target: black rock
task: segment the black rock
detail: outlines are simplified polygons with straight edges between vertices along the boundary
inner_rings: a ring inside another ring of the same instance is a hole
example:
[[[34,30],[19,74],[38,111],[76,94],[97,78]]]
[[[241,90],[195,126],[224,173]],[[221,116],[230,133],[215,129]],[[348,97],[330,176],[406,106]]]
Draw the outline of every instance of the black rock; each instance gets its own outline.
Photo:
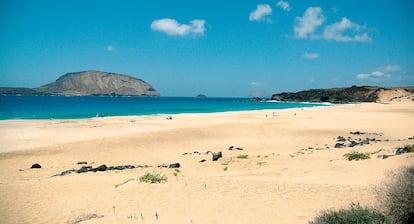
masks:
[[[237,147],[236,150],[243,150],[243,148]]]
[[[355,141],[351,141],[350,145],[349,146],[349,147],[353,147],[359,144]]]
[[[222,158],[222,152],[218,152],[216,153],[212,153],[212,161],[216,161],[221,158]]]
[[[346,147],[344,143],[336,143],[334,147],[337,148],[345,148]]]
[[[127,168],[124,166],[115,166],[114,169],[117,170],[123,170]]]
[[[77,162],[77,165],[86,165],[88,163],[85,161],[81,161]]]
[[[358,131],[354,131],[356,132],[350,132],[350,134],[357,135],[361,135],[366,134],[366,133]]]
[[[164,164],[160,165],[158,165],[158,168],[168,168],[168,166]]]
[[[88,172],[92,170],[92,166],[83,166],[78,170],[75,172],[80,173]]]
[[[345,142],[346,140],[346,138],[342,136],[338,136],[337,138],[337,142]]]
[[[180,163],[173,163],[171,164],[170,164],[168,168],[180,168]]]
[[[40,164],[36,163],[34,164],[29,168],[34,169],[42,168]]]
[[[100,166],[94,169],[94,170],[99,171],[105,171],[109,168],[104,164]]]
[[[205,161],[207,160],[203,159],[199,161],[200,163],[207,162]]]
[[[378,155],[377,158],[380,159],[386,159],[394,155]]]
[[[227,149],[230,151],[232,151],[234,148],[234,146],[231,146]]]

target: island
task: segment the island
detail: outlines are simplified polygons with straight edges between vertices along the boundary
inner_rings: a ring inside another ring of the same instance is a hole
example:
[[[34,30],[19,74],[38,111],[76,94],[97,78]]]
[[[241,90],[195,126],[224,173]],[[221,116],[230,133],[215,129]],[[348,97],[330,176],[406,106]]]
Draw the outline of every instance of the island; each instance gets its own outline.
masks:
[[[0,90],[0,95],[45,95],[68,96],[153,96],[157,97],[161,95],[152,87],[152,85],[140,79],[127,75],[91,70],[87,71],[68,73],[60,77],[54,82],[35,88],[23,88],[1,87]]]

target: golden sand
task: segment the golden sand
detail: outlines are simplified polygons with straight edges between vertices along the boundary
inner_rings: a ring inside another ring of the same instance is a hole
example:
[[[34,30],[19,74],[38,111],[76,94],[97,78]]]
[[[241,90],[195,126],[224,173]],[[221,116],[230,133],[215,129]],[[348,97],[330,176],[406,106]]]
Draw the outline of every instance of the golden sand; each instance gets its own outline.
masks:
[[[377,156],[395,154],[396,147],[414,143],[414,130],[414,102],[358,104],[301,109],[275,110],[205,114],[191,114],[175,115],[172,120],[166,120],[164,116],[114,117],[73,120],[16,120],[0,121],[0,223],[207,223],[305,223],[317,215],[320,210],[345,207],[354,202],[369,206],[375,206],[375,187],[387,177],[387,172],[405,165],[414,164],[414,154],[404,154],[383,159]],[[63,176],[52,176],[67,170],[80,168],[79,161],[87,161],[89,166],[146,165],[150,167],[114,171],[74,173]],[[358,141],[367,138],[376,138],[368,144],[335,149],[338,135]],[[167,182],[159,184],[147,184],[139,181],[139,177],[149,172],[160,173],[168,177]],[[359,161],[348,161],[343,155],[352,151],[370,153],[371,159]],[[206,151],[223,152],[223,158],[211,162],[211,154],[205,155]],[[181,165],[180,170],[156,167],[162,164],[177,163]],[[42,169],[29,169],[34,162],[41,164]],[[244,149],[228,151],[229,146],[239,147]],[[237,159],[241,154],[248,155],[248,159]],[[356,131],[365,133],[360,135],[349,134]]]

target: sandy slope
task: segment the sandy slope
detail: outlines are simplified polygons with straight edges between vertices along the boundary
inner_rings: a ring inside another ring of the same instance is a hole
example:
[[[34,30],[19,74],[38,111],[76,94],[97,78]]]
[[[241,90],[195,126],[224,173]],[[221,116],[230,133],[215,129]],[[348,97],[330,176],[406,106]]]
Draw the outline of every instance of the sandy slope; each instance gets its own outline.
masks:
[[[378,160],[377,155],[393,154],[396,147],[409,143],[414,145],[414,140],[408,139],[414,136],[414,103],[408,101],[388,104],[360,104],[319,108],[208,114],[176,115],[173,120],[166,120],[164,116],[142,117],[121,117],[75,120],[13,121],[0,121],[0,223],[76,223],[82,220],[86,223],[305,223],[323,209],[344,207],[353,202],[359,202],[364,205],[375,205],[374,187],[385,178],[387,172],[408,164],[414,164],[414,155],[406,154]],[[77,161],[86,161],[94,167],[103,164],[110,166],[121,165],[148,165],[152,167],[119,171],[93,172],[52,177],[67,169],[80,168]],[[337,135],[355,138],[375,138],[382,141],[352,148],[334,149]],[[165,184],[152,184],[140,183],[137,179],[147,172],[159,172],[169,177]],[[373,153],[370,160],[348,162],[342,155],[353,150]],[[181,163],[180,173],[175,178],[173,169],[157,168],[161,163],[170,164],[175,162]],[[223,151],[223,158],[215,162],[211,161],[211,155],[203,155],[207,151]],[[43,169],[28,169],[34,163],[41,163]],[[242,147],[242,151],[227,151],[229,146]],[[360,131],[369,133],[364,135],[350,135],[350,131]],[[249,159],[236,159],[239,154],[249,154]],[[197,150],[201,155],[192,153]],[[204,163],[198,162],[206,158]]]

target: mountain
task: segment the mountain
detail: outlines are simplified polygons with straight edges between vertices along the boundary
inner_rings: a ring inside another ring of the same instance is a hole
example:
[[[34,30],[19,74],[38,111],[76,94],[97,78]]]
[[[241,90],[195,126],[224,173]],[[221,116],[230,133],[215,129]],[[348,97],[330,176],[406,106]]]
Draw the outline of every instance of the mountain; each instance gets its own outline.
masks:
[[[294,93],[285,93],[273,94],[271,99],[279,101],[306,102],[318,102],[341,103],[364,102],[380,102],[393,100],[398,98],[409,97],[413,95],[414,91],[414,87],[396,87],[390,88],[370,86],[354,86],[347,88],[316,89],[307,90]]]
[[[0,93],[4,94],[13,95],[19,94],[24,95],[54,95],[77,96],[105,95],[120,96],[160,96],[160,94],[148,83],[142,80],[126,75],[91,70],[91,71],[68,73],[58,78],[55,82],[32,89],[18,88],[0,88]]]

